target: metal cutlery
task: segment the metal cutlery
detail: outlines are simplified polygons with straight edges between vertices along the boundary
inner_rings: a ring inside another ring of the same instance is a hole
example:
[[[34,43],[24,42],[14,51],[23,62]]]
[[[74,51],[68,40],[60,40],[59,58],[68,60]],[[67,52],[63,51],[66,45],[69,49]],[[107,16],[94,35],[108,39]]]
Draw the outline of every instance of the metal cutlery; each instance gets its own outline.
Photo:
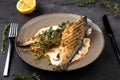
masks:
[[[12,46],[12,42],[15,38],[17,34],[18,27],[18,23],[12,23],[10,24],[9,37],[8,35],[9,39],[9,44],[8,49],[7,56],[4,69],[3,76],[8,76],[8,72],[10,60],[11,51],[13,44]]]
[[[118,60],[120,61],[120,51],[116,42],[115,39],[113,32],[108,20],[107,15],[104,15],[103,17],[103,21],[107,35],[109,36],[112,42],[114,50],[115,50]]]

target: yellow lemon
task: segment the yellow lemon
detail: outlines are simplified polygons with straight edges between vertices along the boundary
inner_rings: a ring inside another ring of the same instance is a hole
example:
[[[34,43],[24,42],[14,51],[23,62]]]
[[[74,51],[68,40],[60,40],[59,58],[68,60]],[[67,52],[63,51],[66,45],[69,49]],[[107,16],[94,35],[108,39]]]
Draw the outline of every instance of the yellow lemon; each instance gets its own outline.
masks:
[[[20,0],[18,1],[16,6],[18,11],[23,14],[30,14],[31,13],[35,10],[36,6],[36,0]]]

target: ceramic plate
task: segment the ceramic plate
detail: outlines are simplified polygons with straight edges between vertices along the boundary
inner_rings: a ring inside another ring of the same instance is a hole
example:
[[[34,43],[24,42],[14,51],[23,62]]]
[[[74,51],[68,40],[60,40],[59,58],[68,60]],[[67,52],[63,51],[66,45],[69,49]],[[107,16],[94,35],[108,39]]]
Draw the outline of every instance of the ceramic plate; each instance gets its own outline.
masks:
[[[80,15],[64,13],[56,13],[54,14],[48,14],[39,16],[35,18],[34,18],[23,25],[19,31],[19,32],[16,38],[16,41],[24,41],[32,37],[39,29],[44,27],[45,26],[49,26],[61,24],[63,22],[69,21],[71,22],[76,20]],[[85,66],[86,66],[94,61],[98,58],[101,53],[102,49],[103,51],[104,43],[104,39],[103,34],[99,27],[95,24],[89,19],[88,18],[88,23],[93,29],[93,31],[90,37],[91,41],[91,46],[90,46],[88,54],[80,61],[70,66],[69,67],[68,71],[71,70],[73,70],[81,68]],[[44,59],[38,60],[39,61],[34,61],[33,57],[34,55],[29,51],[25,51],[24,49],[17,46],[16,45],[16,49],[21,59],[30,65],[39,69],[47,70],[52,71],[53,71],[53,67],[54,67],[56,66],[48,65],[48,61]]]

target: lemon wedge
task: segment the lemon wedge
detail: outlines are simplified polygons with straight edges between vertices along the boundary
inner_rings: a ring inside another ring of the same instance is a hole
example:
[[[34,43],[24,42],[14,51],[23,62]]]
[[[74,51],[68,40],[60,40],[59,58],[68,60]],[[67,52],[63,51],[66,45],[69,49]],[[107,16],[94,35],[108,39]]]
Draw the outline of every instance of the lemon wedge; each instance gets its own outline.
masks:
[[[36,0],[20,0],[18,1],[16,6],[18,11],[23,14],[30,14],[31,13],[35,10],[36,6]]]

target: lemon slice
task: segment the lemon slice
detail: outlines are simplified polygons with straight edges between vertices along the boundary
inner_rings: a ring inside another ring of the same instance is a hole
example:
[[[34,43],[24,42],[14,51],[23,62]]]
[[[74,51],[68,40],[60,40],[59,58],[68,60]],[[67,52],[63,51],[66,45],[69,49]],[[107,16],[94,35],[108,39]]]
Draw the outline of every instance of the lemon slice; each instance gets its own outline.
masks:
[[[36,0],[20,0],[18,1],[16,6],[18,11],[23,14],[30,14],[31,13],[35,10],[36,6]]]

